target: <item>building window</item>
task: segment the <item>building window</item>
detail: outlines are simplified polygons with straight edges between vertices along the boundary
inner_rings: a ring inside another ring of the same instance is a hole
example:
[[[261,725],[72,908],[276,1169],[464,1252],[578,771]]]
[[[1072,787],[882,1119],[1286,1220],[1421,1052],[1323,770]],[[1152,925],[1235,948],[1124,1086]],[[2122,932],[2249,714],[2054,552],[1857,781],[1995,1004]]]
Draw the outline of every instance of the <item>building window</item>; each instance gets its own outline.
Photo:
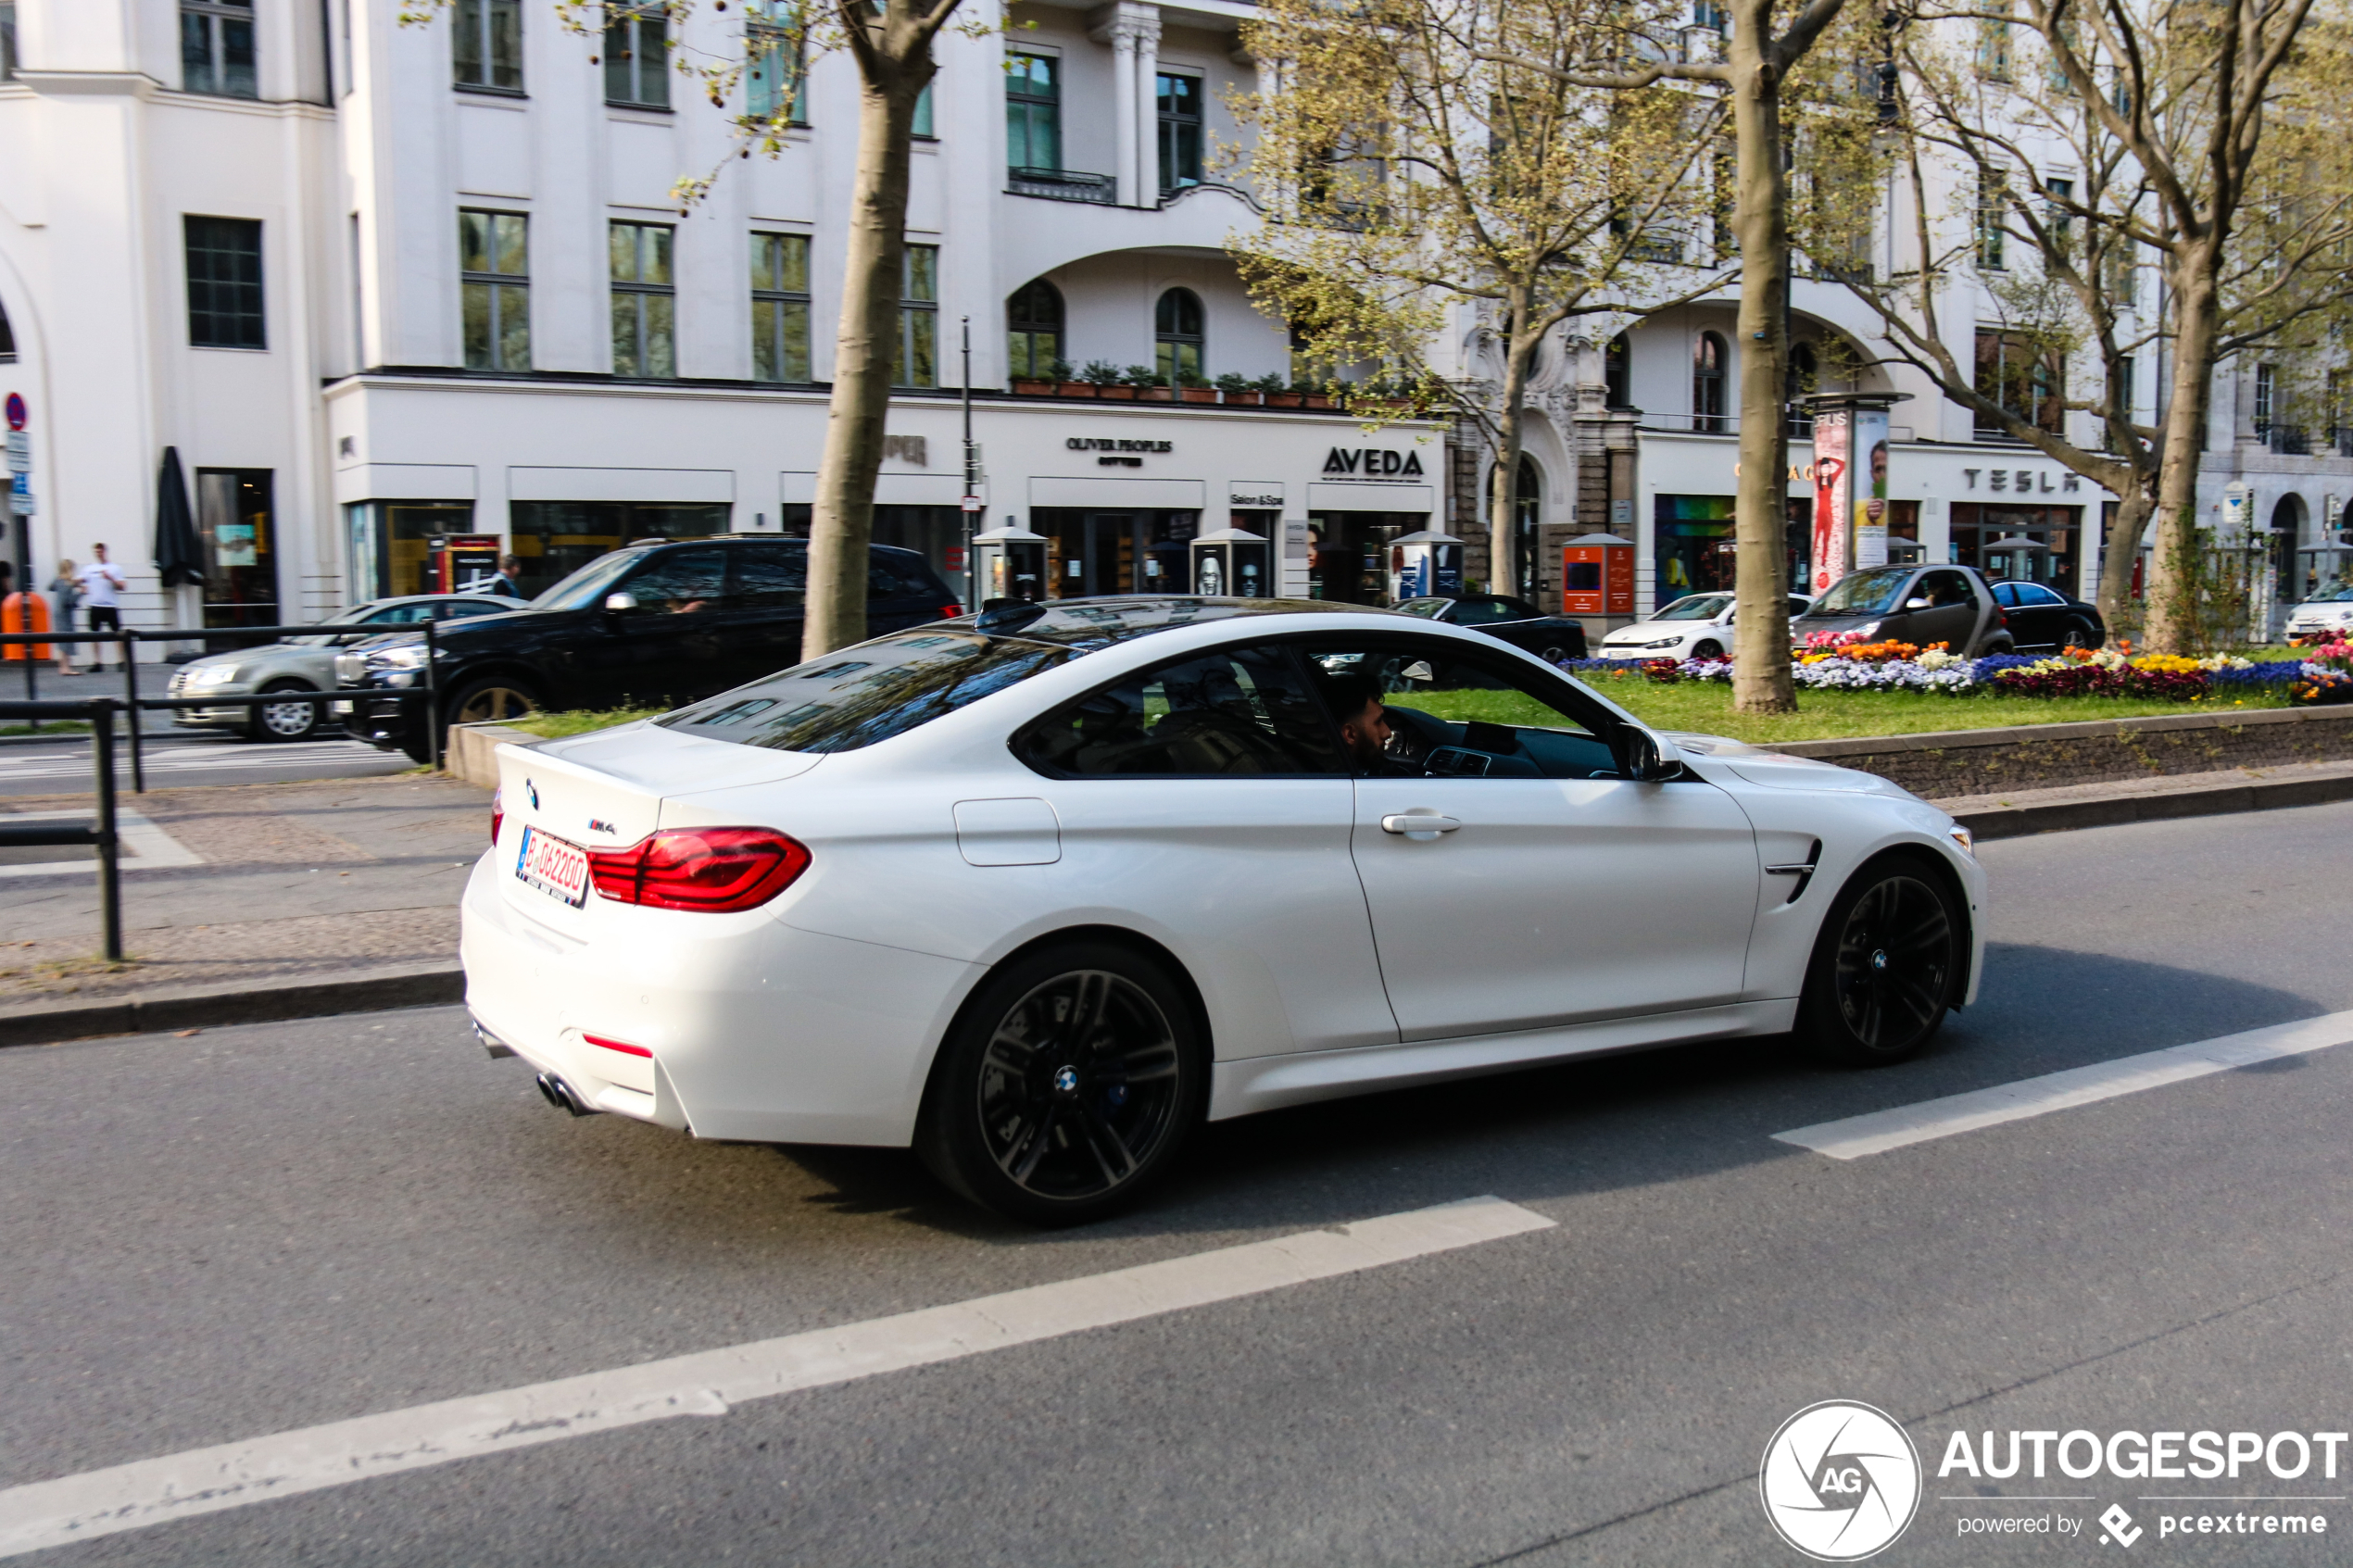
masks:
[[[927,83],[919,95],[913,109],[911,126],[911,135],[922,139],[933,139],[935,135],[934,114],[934,83]]]
[[[2256,367],[2254,381],[2254,420],[2255,433],[2259,439],[2267,439],[2277,411],[2277,385],[2275,367],[2266,364]]]
[[[1058,379],[1055,368],[1062,358],[1062,338],[1064,316],[1063,301],[1055,286],[1042,278],[1032,281],[1013,295],[1008,306],[1010,374],[1014,377],[1041,380]]]
[[[18,67],[16,16],[16,0],[0,0],[0,81],[13,80]]]
[[[4,307],[0,307],[0,363],[13,363],[17,358],[17,350],[12,327]]]
[[[1730,20],[1729,8],[1711,0],[1695,0],[1692,9],[1692,25],[1722,34],[1729,31]]]
[[[496,91],[522,93],[523,85],[521,38],[521,0],[457,0],[453,52],[455,82],[459,85]]]
[[[2020,420],[2044,431],[2058,434],[2063,429],[2063,380],[2056,353],[2035,354],[2030,345],[1995,331],[1982,330],[1977,333],[1975,387],[1979,394]],[[1999,420],[1982,409],[1976,416],[1975,430],[1980,436],[2007,437],[2008,432]]]
[[[809,277],[810,239],[802,235],[755,233],[750,236],[754,378],[760,381],[802,383],[812,380]]]
[[[1976,216],[1976,246],[1978,266],[1982,270],[2000,270],[2005,269],[2006,246],[2006,214],[2008,202],[2006,174],[1999,170],[1984,170],[1980,173]]]
[[[634,10],[616,6],[608,8],[603,57],[606,100],[612,105],[666,109],[670,104],[666,11],[658,6]]]
[[[1692,430],[1705,433],[1722,433],[1725,429],[1725,374],[1728,353],[1725,340],[1718,333],[1708,332],[1701,333],[1694,350],[1692,375]]]
[[[1627,333],[1621,332],[1611,339],[1604,350],[1604,367],[1605,406],[1611,408],[1630,408],[1630,341]]]
[[[2062,257],[2070,254],[2072,238],[2074,185],[2072,180],[2053,178],[2044,182],[2051,199],[2045,216],[2045,231],[2054,250]]]
[[[258,97],[253,0],[181,0],[181,32],[184,91],[245,98]]]
[[[1202,183],[1202,80],[1198,76],[1163,71],[1157,74],[1159,180],[1161,192],[1164,194]]]
[[[1062,165],[1059,116],[1059,60],[1052,56],[1014,52],[1010,57],[1006,79],[1007,102],[1008,163],[1013,170],[1060,171]]]
[[[674,314],[675,296],[672,261],[673,229],[663,225],[614,221],[610,224],[613,375],[669,380],[676,375]]]
[[[203,551],[203,625],[215,628],[271,625],[278,622],[278,595],[275,576],[271,470],[199,470],[195,473],[196,522]]]
[[[474,370],[521,372],[531,369],[527,220],[522,214],[460,211],[461,304],[466,369]]]
[[[908,387],[932,387],[937,384],[937,307],[938,246],[932,245],[908,244],[904,253],[900,340],[894,362],[893,385]]]
[[[748,113],[762,119],[778,119],[794,126],[805,126],[806,51],[794,0],[748,0],[746,94]]]
[[[1171,288],[1162,295],[1157,305],[1155,325],[1157,374],[1162,384],[1198,384],[1204,371],[1204,325],[1202,306],[1197,295],[1186,288]]]
[[[262,225],[260,221],[189,216],[184,220],[190,342],[193,347],[266,349],[261,256]]]
[[[1979,21],[1978,67],[1982,74],[1990,79],[2006,82],[2011,80],[2011,23],[1994,17],[1985,17]],[[2007,4],[1997,4],[1987,8],[1994,11],[2007,12]]]
[[[1786,434],[1791,438],[1810,440],[1814,434],[1815,417],[1808,399],[1819,390],[1819,364],[1817,351],[1810,343],[1797,342],[1791,345],[1785,372]]]

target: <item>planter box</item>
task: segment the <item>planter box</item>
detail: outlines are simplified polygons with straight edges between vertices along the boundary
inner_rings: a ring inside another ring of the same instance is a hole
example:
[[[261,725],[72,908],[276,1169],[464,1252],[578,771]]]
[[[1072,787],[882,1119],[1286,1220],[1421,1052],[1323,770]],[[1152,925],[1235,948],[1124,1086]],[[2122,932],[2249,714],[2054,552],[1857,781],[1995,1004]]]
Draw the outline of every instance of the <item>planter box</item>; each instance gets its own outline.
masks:
[[[1933,799],[2077,784],[2353,759],[2353,706],[2171,715],[1951,732],[1773,744],[1762,749],[1827,761],[1886,778],[1919,795]],[[1970,699],[1954,698],[1957,709]]]
[[[1295,408],[1302,407],[1303,395],[1296,392],[1274,392],[1264,395],[1266,406]]]
[[[1332,399],[1327,395],[1310,393],[1303,395],[1304,400],[1303,407],[1312,409],[1329,409],[1333,408]]]
[[[1081,382],[1063,382],[1058,385],[1058,395],[1067,398],[1095,398],[1101,390],[1095,383]]]
[[[1257,391],[1224,392],[1223,400],[1227,406],[1258,406],[1262,404],[1265,395]]]
[[[1215,388],[1181,387],[1176,390],[1181,400],[1186,402],[1214,405],[1219,400],[1219,394]]]
[[[1137,389],[1124,384],[1104,384],[1094,387],[1095,395],[1101,398],[1114,400],[1134,400],[1137,395]]]
[[[1132,388],[1137,400],[1174,402],[1176,389],[1159,385]]]
[[[1058,383],[1046,380],[1016,377],[1012,379],[1012,390],[1015,395],[1037,396],[1054,395]]]

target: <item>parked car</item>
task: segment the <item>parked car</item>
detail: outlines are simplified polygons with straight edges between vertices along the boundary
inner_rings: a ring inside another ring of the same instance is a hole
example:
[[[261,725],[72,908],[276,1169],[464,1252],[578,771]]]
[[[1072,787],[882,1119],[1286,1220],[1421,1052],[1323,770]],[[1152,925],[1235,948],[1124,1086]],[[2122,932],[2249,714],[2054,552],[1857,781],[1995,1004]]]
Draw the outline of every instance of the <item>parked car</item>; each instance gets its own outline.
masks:
[[[513,600],[484,599],[477,596],[435,594],[379,598],[354,606],[321,622],[322,632],[270,644],[204,655],[180,665],[170,679],[167,696],[182,697],[326,691],[336,687],[336,651],[393,627],[413,625],[429,618],[439,623],[502,613],[519,608]],[[173,724],[182,728],[239,731],[258,741],[296,741],[310,738],[331,721],[321,703],[291,702],[251,708],[243,705],[174,710]]]
[[[1830,1060],[1866,1066],[1907,1059],[1977,990],[1986,885],[1964,832],[1942,810],[1874,776],[1706,737],[1661,735],[1554,667],[1465,627],[1324,602],[1132,598],[1021,605],[884,635],[643,722],[501,750],[492,835],[461,899],[466,1000],[486,1043],[530,1062],[549,1102],[725,1140],[910,1147],[964,1197],[1029,1223],[1069,1223],[1115,1210],[1161,1174],[1195,1124],[1324,1098],[1680,1041],[1799,1035]],[[1418,692],[1385,707],[1363,670],[1403,661]]]
[[[1870,641],[1898,641],[1924,646],[1942,643],[1955,655],[1979,657],[2015,650],[2016,643],[1990,583],[1975,569],[1959,566],[1895,565],[1865,569],[1843,577],[1813,601],[1805,616],[1792,621],[1792,635],[1799,641],[1813,632],[1855,633]]]
[[[2018,649],[2099,648],[2107,640],[2106,623],[2096,606],[2058,593],[2047,585],[2023,581],[2004,580],[1991,585]]]
[[[2285,633],[2291,640],[2318,641],[2333,636],[2353,636],[2353,584],[2342,584],[2318,593],[2295,606],[2287,620]]]
[[[1727,658],[1733,645],[1732,629],[1736,603],[1731,592],[1687,595],[1656,610],[1650,619],[1633,623],[1605,634],[1598,653],[1599,658],[1639,659],[1662,659],[1714,660]],[[1788,613],[1793,621],[1805,614],[1812,600],[1802,595],[1788,596]]]
[[[1406,613],[1446,624],[1466,627],[1512,645],[1551,663],[1587,658],[1587,634],[1581,621],[1549,613],[1526,601],[1506,596],[1476,595],[1458,597],[1425,597],[1403,600],[1395,608]]]
[[[511,613],[450,626],[437,635],[440,723],[513,719],[543,708],[601,709],[690,701],[794,664],[800,651],[807,542],[800,539],[733,537],[650,543],[602,555]],[[887,633],[963,613],[963,608],[918,551],[876,545],[869,547],[869,629]],[[396,693],[421,685],[427,650],[420,634],[375,638],[338,656],[341,684]],[[390,696],[354,701],[345,723],[355,734],[422,761],[428,756],[430,733],[420,699]]]

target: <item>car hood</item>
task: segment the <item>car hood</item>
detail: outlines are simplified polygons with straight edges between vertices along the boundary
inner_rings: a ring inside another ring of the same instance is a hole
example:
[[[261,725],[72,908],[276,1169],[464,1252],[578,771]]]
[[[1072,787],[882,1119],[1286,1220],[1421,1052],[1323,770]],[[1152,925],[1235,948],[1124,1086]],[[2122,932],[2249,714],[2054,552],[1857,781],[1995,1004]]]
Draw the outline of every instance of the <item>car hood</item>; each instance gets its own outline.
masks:
[[[1602,640],[1606,644],[1623,644],[1654,641],[1671,636],[1685,635],[1705,629],[1720,629],[1721,623],[1712,621],[1638,621],[1613,631]]]
[[[1723,736],[1674,733],[1668,736],[1680,750],[1715,761],[1749,784],[1767,788],[1880,795],[1906,799],[1918,798],[1912,793],[1879,776],[1823,761],[1769,751]]]

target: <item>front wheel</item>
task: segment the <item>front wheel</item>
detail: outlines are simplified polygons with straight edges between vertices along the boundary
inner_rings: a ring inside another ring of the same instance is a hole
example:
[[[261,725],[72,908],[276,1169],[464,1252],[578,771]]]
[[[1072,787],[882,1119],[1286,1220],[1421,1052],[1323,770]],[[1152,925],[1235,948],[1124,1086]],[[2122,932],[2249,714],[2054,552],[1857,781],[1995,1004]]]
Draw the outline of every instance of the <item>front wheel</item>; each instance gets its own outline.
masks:
[[[272,742],[294,742],[312,738],[321,727],[321,709],[318,703],[303,702],[261,705],[252,709],[246,731],[252,739]],[[263,694],[309,692],[315,689],[297,680],[278,681],[265,687]]]
[[[1693,660],[1704,661],[1716,661],[1723,659],[1723,650],[1720,644],[1713,641],[1703,641],[1694,647],[1690,656]]]
[[[1899,855],[1875,862],[1857,873],[1832,901],[1816,945],[1799,1008],[1799,1027],[1818,1055],[1834,1065],[1863,1067],[1894,1064],[1917,1054],[1937,1032],[1958,989],[1968,952],[1965,913],[1942,875],[1919,858]]]
[[[1163,1171],[1202,1112],[1208,1089],[1205,1054],[1184,994],[1159,963],[1118,945],[1090,942],[1051,947],[1008,965],[984,984],[964,1009],[936,1062],[916,1146],[928,1168],[960,1194],[1010,1219],[1042,1225],[1069,1225],[1102,1217],[1130,1203]]]
[[[2100,647],[2103,640],[2090,624],[2081,620],[2070,620],[2061,634],[2060,645],[2063,649],[2078,649],[2092,650]]]

